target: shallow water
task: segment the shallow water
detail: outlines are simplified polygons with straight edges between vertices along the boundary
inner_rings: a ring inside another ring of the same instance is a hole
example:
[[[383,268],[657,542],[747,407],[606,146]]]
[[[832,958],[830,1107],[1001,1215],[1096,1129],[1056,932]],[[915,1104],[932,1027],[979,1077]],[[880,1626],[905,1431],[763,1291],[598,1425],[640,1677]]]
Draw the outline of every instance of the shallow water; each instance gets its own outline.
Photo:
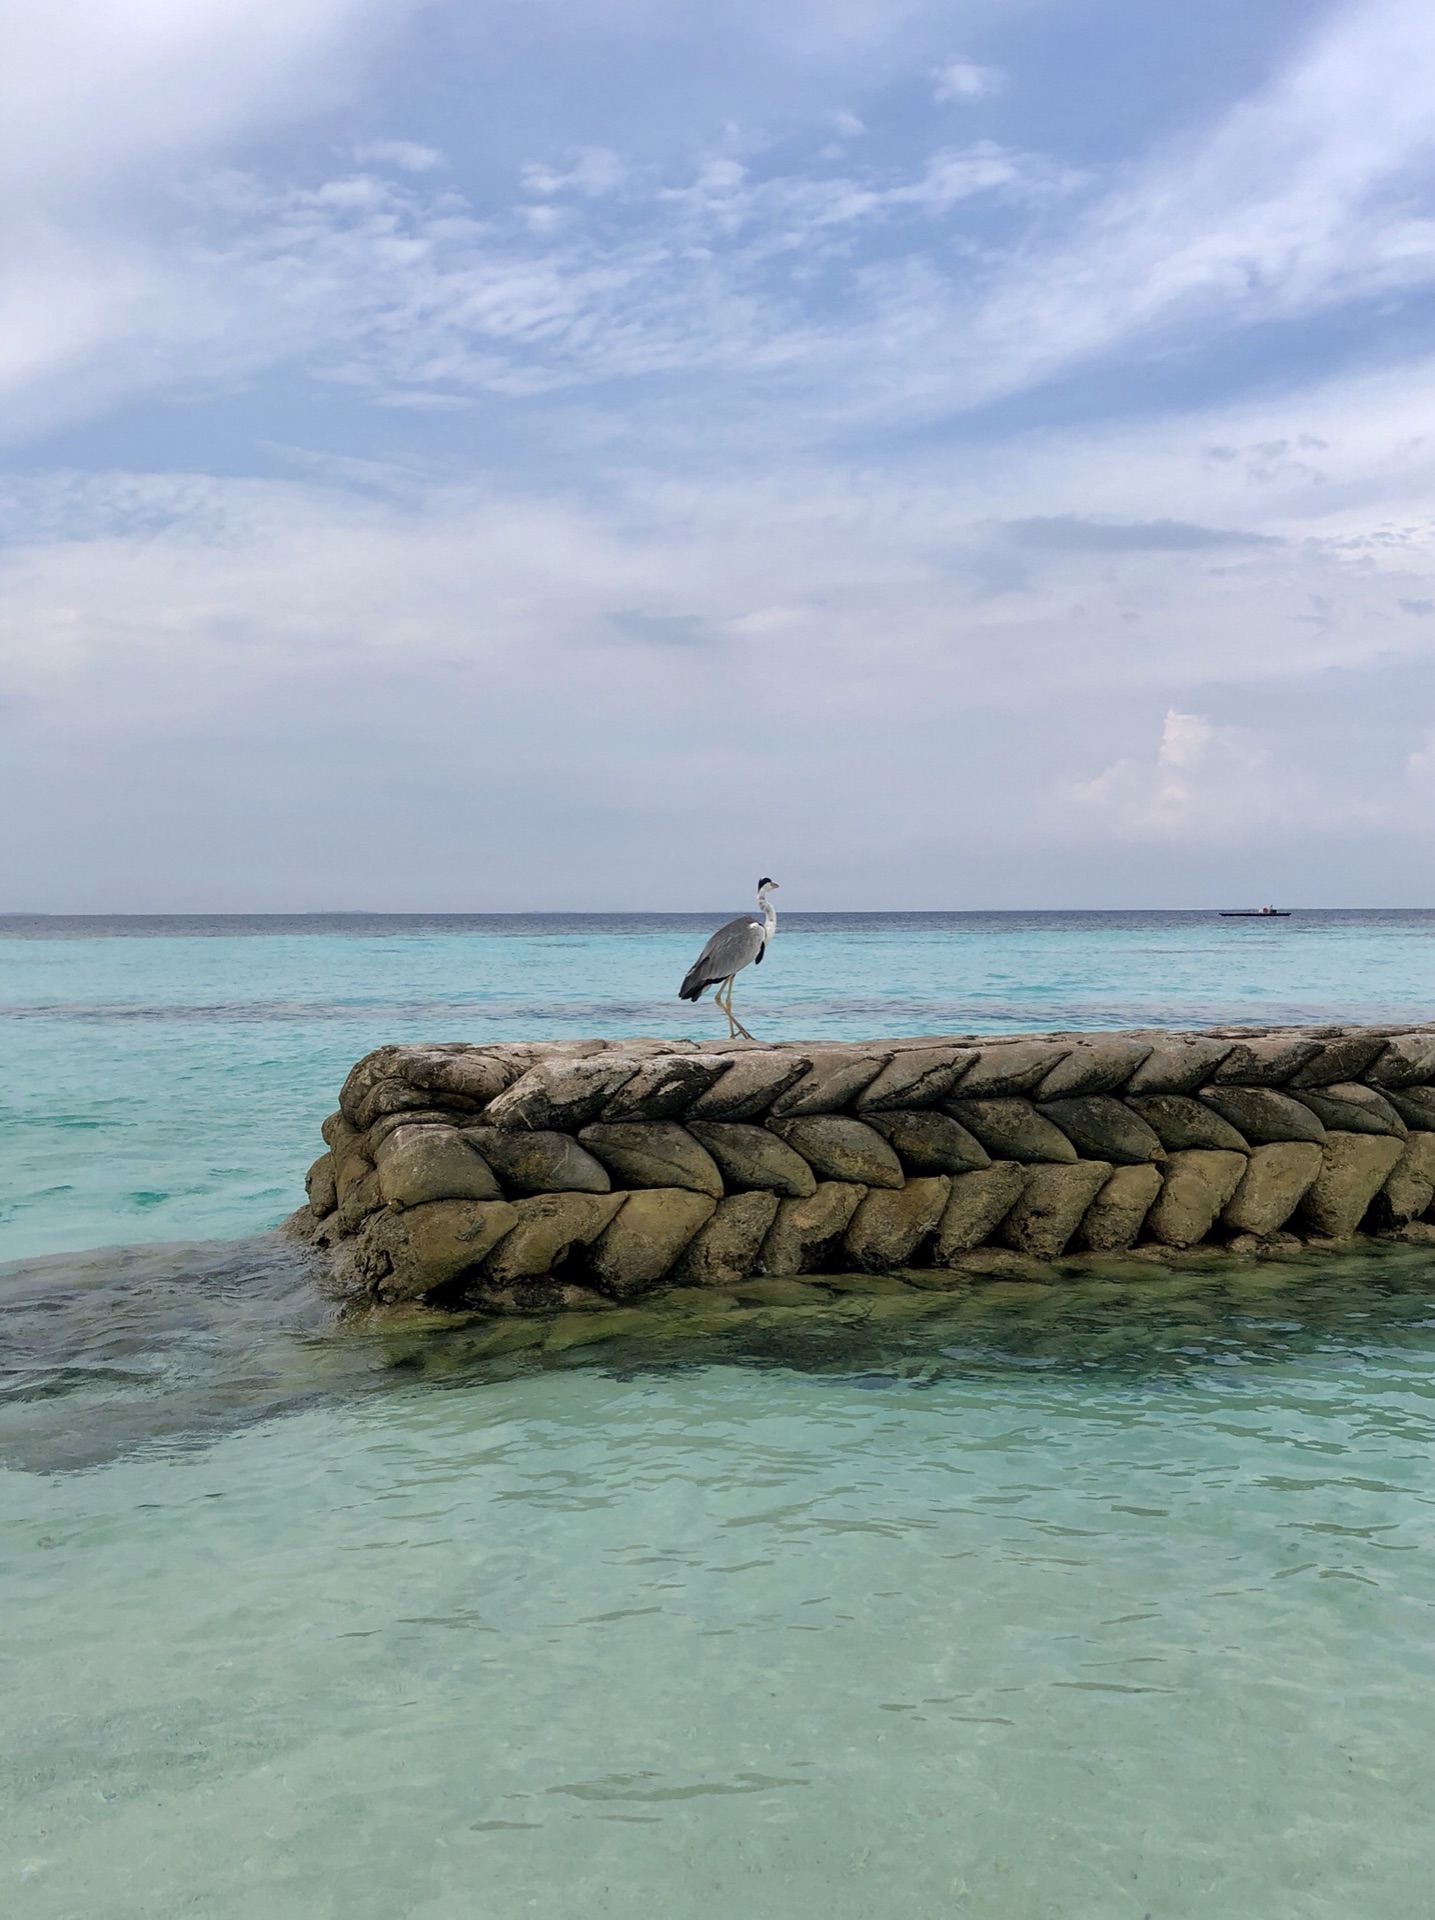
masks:
[[[499,1920],[660,1913],[678,1920],[1111,1920],[1404,1920],[1427,1911],[1435,1852],[1434,1259],[1407,1247],[1243,1266],[1199,1256],[1177,1271],[1120,1262],[946,1294],[881,1280],[784,1309],[679,1298],[646,1316],[582,1316],[494,1333],[476,1321],[342,1320],[314,1287],[302,1252],[261,1230],[286,1209],[342,1070],[367,1044],[407,1035],[704,1030],[653,994],[703,930],[689,923],[628,931],[256,933],[13,941],[6,949],[8,1219],[0,1281],[0,1613],[10,1656],[0,1746],[2,1910],[45,1920],[302,1920]],[[1244,928],[1180,921],[813,930],[748,992],[781,1034],[1294,1017],[1424,1017],[1429,919]]]

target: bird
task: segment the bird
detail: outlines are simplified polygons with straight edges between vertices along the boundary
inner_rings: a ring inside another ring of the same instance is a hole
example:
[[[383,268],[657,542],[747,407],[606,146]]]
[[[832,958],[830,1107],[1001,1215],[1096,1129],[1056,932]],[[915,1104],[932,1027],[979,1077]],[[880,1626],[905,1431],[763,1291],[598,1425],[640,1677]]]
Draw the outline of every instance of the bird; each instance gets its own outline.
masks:
[[[776,929],[777,914],[769,895],[779,884],[766,875],[758,883],[757,902],[761,919],[745,914],[732,920],[713,933],[681,984],[679,999],[696,1002],[709,985],[716,986],[714,1001],[729,1017],[730,1038],[739,1033],[750,1041],[753,1037],[736,1018],[731,1005],[734,976],[750,964],[760,964]]]

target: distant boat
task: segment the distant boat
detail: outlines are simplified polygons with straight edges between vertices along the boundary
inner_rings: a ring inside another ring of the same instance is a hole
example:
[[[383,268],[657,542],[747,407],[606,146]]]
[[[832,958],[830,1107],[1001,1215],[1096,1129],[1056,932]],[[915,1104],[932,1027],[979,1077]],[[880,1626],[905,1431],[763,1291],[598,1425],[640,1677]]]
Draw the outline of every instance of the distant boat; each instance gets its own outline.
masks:
[[[1282,918],[1291,917],[1290,910],[1282,910],[1269,905],[1257,909],[1235,910],[1221,910],[1219,917],[1230,918]]]

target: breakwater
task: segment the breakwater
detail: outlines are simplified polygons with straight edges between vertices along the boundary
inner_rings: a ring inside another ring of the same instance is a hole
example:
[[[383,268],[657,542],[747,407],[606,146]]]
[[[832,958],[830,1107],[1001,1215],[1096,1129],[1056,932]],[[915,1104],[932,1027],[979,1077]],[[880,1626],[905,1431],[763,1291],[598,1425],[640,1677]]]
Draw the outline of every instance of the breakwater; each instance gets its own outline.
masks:
[[[1435,1242],[1435,1025],[937,1037],[805,1046],[648,1040],[382,1047],[349,1073],[290,1228],[322,1249],[343,1292],[385,1303],[417,1301],[505,1314],[607,1307],[662,1288],[719,1288],[820,1272],[1021,1273],[1072,1254],[1166,1256],[1209,1244],[1251,1255],[1375,1234]]]

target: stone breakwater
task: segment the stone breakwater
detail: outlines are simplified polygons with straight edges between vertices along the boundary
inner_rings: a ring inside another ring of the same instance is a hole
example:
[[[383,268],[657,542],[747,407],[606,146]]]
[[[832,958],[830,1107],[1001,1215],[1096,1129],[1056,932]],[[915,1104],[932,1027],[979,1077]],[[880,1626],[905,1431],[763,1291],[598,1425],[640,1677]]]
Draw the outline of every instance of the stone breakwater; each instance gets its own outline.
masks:
[[[307,1180],[308,1202],[287,1224],[327,1253],[335,1282],[353,1297],[513,1313],[610,1306],[662,1287],[706,1288],[820,1272],[1004,1272],[1075,1254],[1172,1253],[1210,1243],[1247,1255],[1374,1234],[1435,1242],[1435,1025],[951,1037],[779,1046],[651,1040],[380,1047],[351,1070]]]

